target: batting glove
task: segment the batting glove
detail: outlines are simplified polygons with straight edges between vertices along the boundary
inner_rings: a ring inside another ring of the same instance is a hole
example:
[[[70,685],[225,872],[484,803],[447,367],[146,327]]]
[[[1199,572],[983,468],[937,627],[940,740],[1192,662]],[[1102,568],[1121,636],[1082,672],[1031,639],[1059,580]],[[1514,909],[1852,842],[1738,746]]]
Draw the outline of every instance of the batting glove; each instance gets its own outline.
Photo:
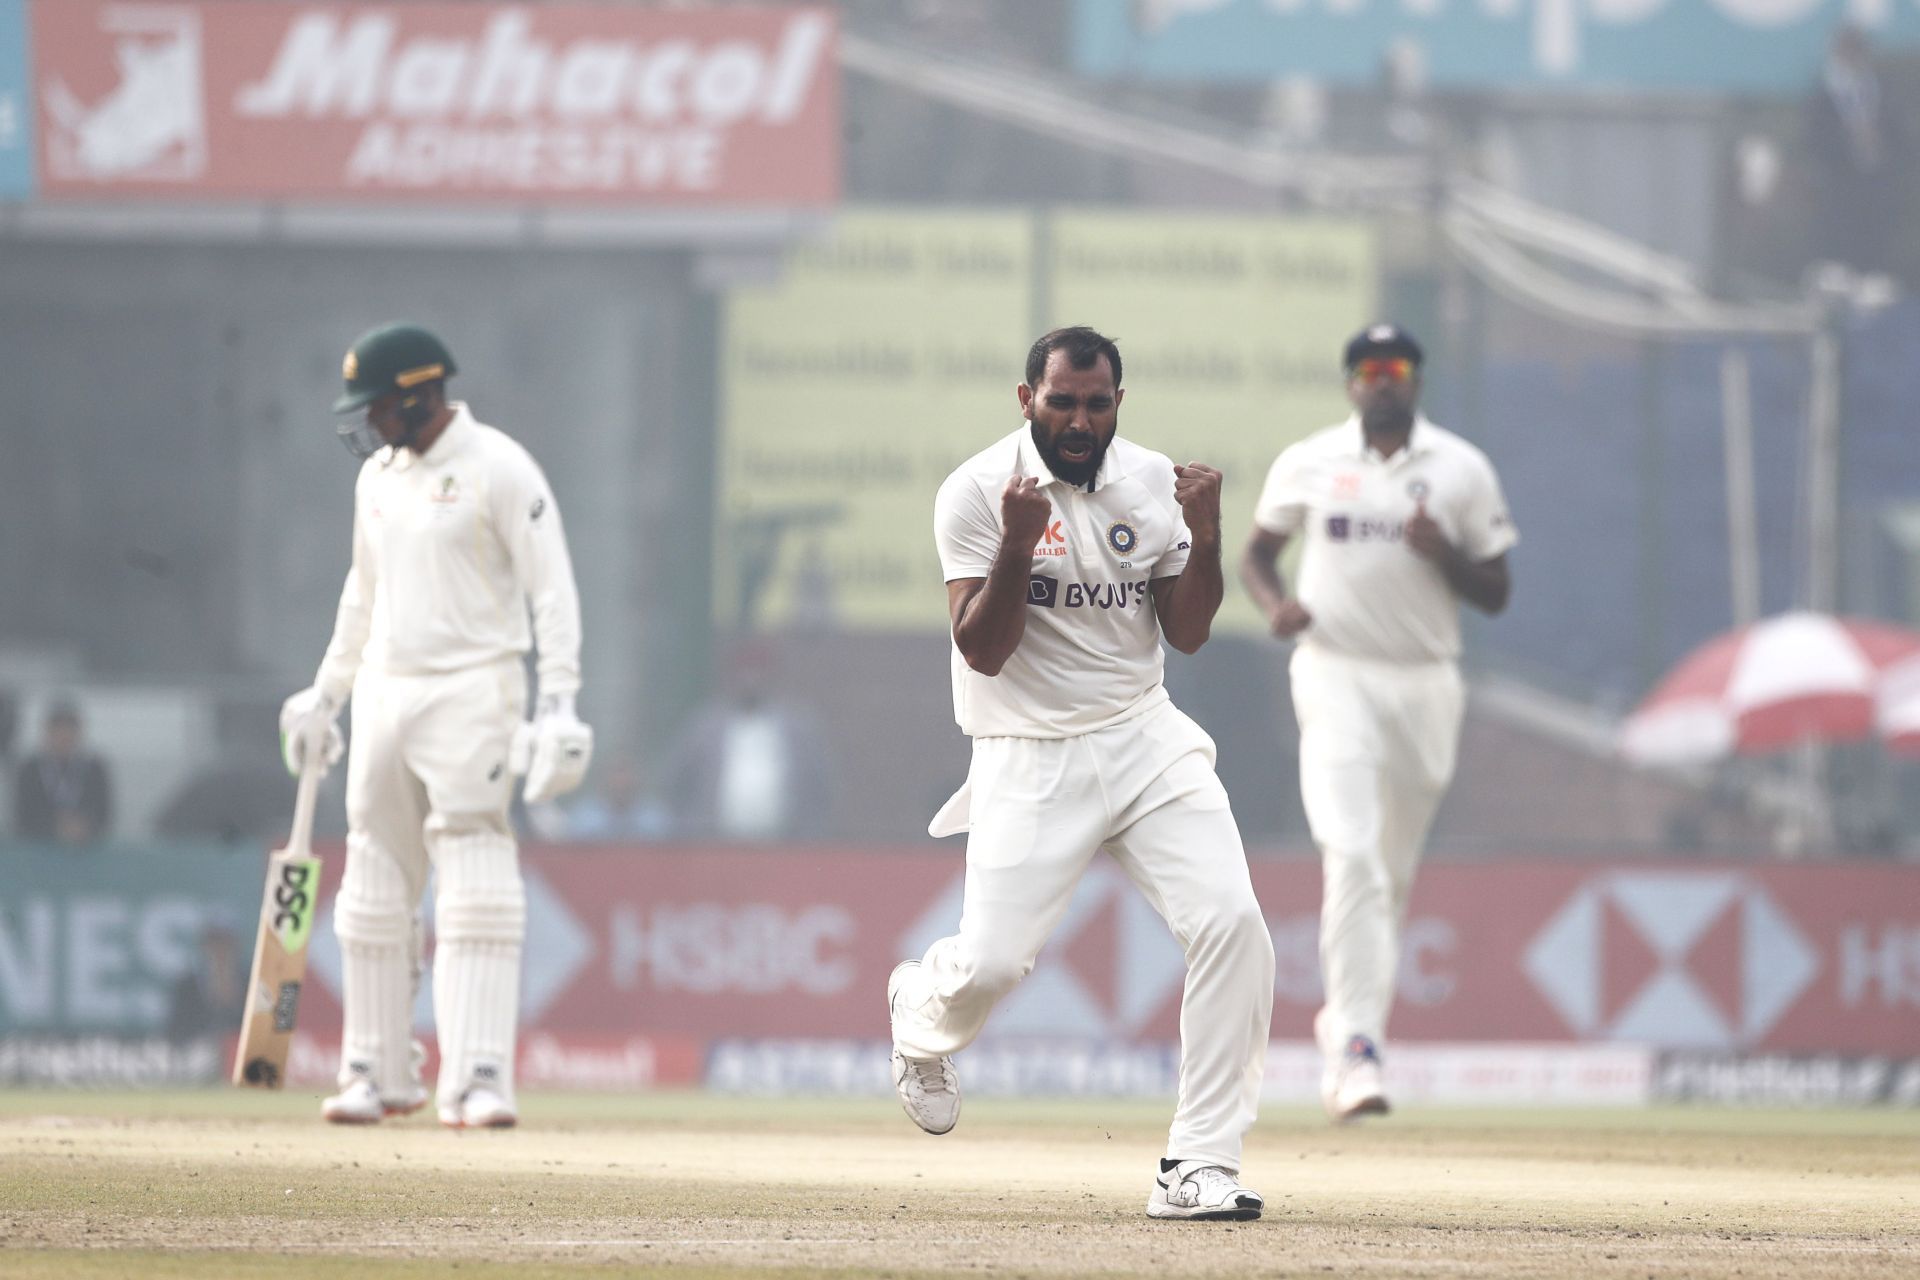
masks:
[[[543,803],[575,789],[584,778],[592,759],[593,730],[577,718],[572,694],[543,696],[534,720],[517,727],[509,758],[515,772],[524,772],[523,800],[530,805]]]
[[[317,751],[324,772],[338,762],[344,752],[344,738],[336,720],[339,707],[316,688],[309,687],[287,698],[283,704],[279,719],[280,737],[283,759],[289,772],[298,775],[307,759]]]

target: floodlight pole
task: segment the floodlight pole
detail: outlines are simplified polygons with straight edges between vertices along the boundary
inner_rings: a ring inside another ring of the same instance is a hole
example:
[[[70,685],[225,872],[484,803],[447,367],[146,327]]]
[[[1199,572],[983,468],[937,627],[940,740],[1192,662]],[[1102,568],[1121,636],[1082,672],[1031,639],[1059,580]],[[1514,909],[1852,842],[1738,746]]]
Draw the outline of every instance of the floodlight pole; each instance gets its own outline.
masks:
[[[1805,592],[1807,607],[1819,613],[1832,613],[1838,605],[1838,570],[1841,421],[1841,350],[1837,301],[1828,295],[1810,340],[1810,375],[1807,497],[1808,557],[1806,567]]]
[[[1754,457],[1750,367],[1745,351],[1731,344],[1723,350],[1721,362],[1722,411],[1732,622],[1735,627],[1748,627],[1759,620],[1761,603],[1761,578]]]

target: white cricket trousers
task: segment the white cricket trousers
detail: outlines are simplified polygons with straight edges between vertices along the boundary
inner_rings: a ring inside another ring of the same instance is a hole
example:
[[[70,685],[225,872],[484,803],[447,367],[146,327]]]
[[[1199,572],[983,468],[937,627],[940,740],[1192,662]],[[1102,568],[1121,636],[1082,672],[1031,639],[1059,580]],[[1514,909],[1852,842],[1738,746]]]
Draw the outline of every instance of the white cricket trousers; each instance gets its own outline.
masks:
[[[1401,930],[1413,880],[1435,812],[1454,771],[1464,698],[1458,667],[1448,661],[1408,664],[1353,657],[1303,642],[1290,660],[1292,697],[1300,731],[1300,783],[1305,812],[1324,867],[1319,953],[1326,1001],[1314,1024],[1321,1052],[1334,1060],[1356,1034],[1382,1044],[1393,999]]]
[[[525,674],[517,658],[449,674],[400,676],[362,669],[356,680],[351,703],[352,735],[347,784],[348,852],[333,919],[342,949],[344,1023],[341,1083],[365,1073],[389,1099],[412,1093],[411,1008],[419,964],[416,914],[432,868],[435,890],[434,1006],[441,1055],[440,1102],[452,1106],[471,1085],[484,1082],[511,1101],[525,898],[508,812],[513,782],[507,751],[525,705]]]
[[[932,1058],[955,1053],[976,1039],[995,1003],[1028,974],[1094,854],[1104,846],[1170,927],[1186,953],[1179,1096],[1166,1155],[1239,1169],[1243,1136],[1255,1119],[1272,1008],[1275,957],[1226,792],[1214,772],[1215,745],[1200,727],[1168,702],[1124,722],[1086,735],[1056,739],[976,737],[969,776],[971,822],[960,932],[932,944],[915,979],[902,992],[893,1032],[896,1046],[909,1057]]]

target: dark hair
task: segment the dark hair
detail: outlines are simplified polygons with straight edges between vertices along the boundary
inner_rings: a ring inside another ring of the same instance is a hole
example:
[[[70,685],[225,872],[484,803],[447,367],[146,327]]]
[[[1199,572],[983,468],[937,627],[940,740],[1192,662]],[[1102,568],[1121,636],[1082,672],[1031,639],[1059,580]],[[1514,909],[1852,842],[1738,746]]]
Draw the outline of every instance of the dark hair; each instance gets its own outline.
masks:
[[[1111,368],[1116,389],[1122,384],[1122,360],[1115,341],[1086,326],[1072,326],[1055,329],[1041,336],[1030,348],[1026,361],[1025,382],[1030,387],[1037,387],[1044,376],[1050,355],[1057,350],[1066,350],[1070,367],[1085,370],[1093,367],[1100,356],[1105,356]]]

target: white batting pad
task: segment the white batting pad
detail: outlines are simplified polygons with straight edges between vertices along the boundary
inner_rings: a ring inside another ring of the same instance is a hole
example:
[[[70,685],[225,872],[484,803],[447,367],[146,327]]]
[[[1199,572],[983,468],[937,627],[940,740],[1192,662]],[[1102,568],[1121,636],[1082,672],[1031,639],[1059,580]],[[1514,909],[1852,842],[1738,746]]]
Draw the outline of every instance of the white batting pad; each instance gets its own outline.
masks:
[[[364,1074],[386,1098],[408,1096],[415,1084],[410,1039],[412,993],[415,980],[415,913],[403,874],[391,856],[359,835],[349,837],[347,861],[334,911],[334,926],[341,948],[344,1023],[339,1081],[342,1087]]]
[[[514,1100],[513,1075],[522,947],[526,918],[525,895],[513,839],[490,832],[434,837],[433,852],[439,883],[436,901],[437,948],[433,970],[434,993],[441,1057],[438,1091],[441,1107],[456,1105],[467,1089],[478,1082],[494,1089],[511,1104]]]

